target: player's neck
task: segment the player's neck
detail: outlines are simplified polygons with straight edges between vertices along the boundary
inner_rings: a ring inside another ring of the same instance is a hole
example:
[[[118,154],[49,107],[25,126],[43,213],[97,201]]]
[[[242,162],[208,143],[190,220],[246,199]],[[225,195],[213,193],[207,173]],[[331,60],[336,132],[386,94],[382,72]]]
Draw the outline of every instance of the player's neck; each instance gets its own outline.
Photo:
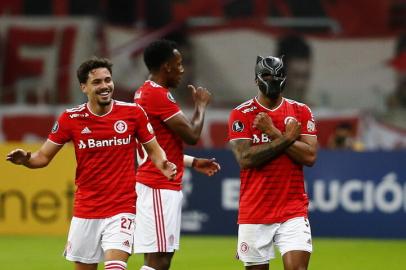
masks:
[[[147,78],[151,81],[152,81],[157,84],[165,88],[168,88],[167,84],[166,79],[165,79],[161,76],[158,74],[149,74],[151,75]]]
[[[100,105],[102,104],[88,102],[87,105],[88,108],[92,114],[100,116],[104,115],[111,111],[111,109],[113,105],[113,99],[109,104],[105,105]]]
[[[277,98],[275,99],[271,99],[265,96],[260,92],[258,95],[258,102],[263,106],[269,109],[273,109],[277,107],[281,104],[283,98],[281,95]]]

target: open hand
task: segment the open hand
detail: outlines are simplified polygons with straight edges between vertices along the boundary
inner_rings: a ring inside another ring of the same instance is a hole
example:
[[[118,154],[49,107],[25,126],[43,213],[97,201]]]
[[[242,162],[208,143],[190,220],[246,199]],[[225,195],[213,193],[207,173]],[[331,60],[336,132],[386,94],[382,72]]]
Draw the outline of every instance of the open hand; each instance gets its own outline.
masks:
[[[12,151],[7,155],[6,160],[18,165],[20,165],[25,163],[29,160],[31,156],[31,152],[28,152],[22,149],[16,149]]]
[[[200,173],[204,174],[208,176],[212,176],[216,173],[221,169],[220,165],[216,162],[215,158],[208,159],[202,158],[195,158],[194,161],[193,166],[194,170]]]

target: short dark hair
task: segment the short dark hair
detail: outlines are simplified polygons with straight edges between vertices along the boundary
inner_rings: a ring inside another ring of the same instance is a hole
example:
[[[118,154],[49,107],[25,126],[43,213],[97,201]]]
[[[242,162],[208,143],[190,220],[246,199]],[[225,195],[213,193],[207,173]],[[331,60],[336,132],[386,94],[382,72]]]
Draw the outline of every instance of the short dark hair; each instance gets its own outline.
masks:
[[[277,56],[279,57],[283,55],[284,55],[285,62],[287,62],[286,60],[294,59],[295,58],[306,59],[310,59],[312,54],[311,49],[309,45],[306,40],[302,36],[298,35],[288,35],[279,39],[277,45]]]
[[[89,75],[89,72],[94,69],[101,68],[107,68],[109,71],[111,75],[112,73],[112,68],[113,64],[112,63],[109,59],[105,58],[100,58],[95,56],[91,58],[82,63],[77,70],[77,77],[79,81],[79,83],[86,83],[88,79]]]
[[[174,42],[169,40],[161,39],[163,40],[158,40],[153,42],[146,47],[144,51],[144,61],[149,71],[156,71],[160,68],[163,63],[167,62],[170,58],[174,56],[174,52],[173,54],[174,49],[177,49],[177,44]]]

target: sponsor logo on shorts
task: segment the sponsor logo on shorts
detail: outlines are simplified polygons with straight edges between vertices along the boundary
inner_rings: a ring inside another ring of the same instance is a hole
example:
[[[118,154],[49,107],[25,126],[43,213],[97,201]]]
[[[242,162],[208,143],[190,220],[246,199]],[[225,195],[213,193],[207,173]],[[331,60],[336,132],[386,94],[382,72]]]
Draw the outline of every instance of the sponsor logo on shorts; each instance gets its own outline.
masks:
[[[122,243],[123,246],[130,247],[130,245],[129,240],[127,240]]]
[[[247,253],[249,251],[249,247],[247,243],[243,242],[240,244],[240,251],[243,253]]]

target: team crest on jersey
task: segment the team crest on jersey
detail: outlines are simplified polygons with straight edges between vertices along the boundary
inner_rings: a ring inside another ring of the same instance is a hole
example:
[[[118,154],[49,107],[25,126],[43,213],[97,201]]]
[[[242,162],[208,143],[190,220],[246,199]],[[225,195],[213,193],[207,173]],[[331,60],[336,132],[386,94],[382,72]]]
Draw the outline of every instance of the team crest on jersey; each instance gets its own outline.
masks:
[[[56,121],[53,126],[51,131],[52,133],[56,133],[57,132],[59,128],[59,124],[58,121]]]
[[[290,116],[289,116],[285,118],[284,120],[285,126],[290,120],[294,120],[297,121],[294,117]]]
[[[114,129],[116,132],[121,134],[127,131],[128,126],[127,126],[126,122],[122,121],[124,120],[120,120],[116,122],[115,121],[114,128]]]
[[[242,132],[244,129],[244,125],[241,121],[237,120],[238,121],[234,121],[232,125],[232,130],[235,132]]]
[[[241,253],[247,253],[249,251],[249,247],[247,243],[243,242],[240,244],[240,249]]]
[[[176,103],[176,100],[175,99],[169,91],[167,94],[167,97],[171,102]]]
[[[308,132],[314,132],[315,130],[315,123],[313,121],[309,120],[307,123],[307,128]]]
[[[147,125],[147,128],[150,134],[154,134],[154,131],[152,126],[149,122]]]

